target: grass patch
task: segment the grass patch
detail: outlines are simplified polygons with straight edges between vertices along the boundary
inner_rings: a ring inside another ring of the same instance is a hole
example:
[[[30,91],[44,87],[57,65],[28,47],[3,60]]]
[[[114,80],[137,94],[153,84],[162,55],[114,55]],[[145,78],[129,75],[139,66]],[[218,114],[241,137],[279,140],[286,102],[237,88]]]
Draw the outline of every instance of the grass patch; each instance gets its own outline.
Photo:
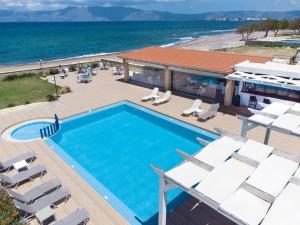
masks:
[[[32,75],[18,76],[12,76],[12,77],[2,81],[0,81],[0,109],[11,107],[19,105],[27,104],[36,102],[47,101],[47,96],[51,94],[55,93],[55,89],[54,85],[44,80],[40,79],[39,74],[34,74],[36,75],[30,74]]]
[[[285,47],[268,47],[255,45],[253,46],[242,46],[229,48],[221,49],[219,50],[230,52],[240,53],[244,54],[261,55],[272,56],[278,58],[289,59],[295,55],[296,54],[296,50],[295,48]]]

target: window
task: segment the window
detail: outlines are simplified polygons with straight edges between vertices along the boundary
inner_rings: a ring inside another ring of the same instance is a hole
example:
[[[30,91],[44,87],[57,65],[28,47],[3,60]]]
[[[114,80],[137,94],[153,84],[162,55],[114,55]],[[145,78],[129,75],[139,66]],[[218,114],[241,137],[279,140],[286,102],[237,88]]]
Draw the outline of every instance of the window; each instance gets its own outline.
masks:
[[[159,87],[163,87],[164,85],[164,70],[155,68],[147,67],[142,67],[134,66],[136,67],[132,68],[132,72],[130,72],[130,76],[131,80],[153,86]]]
[[[203,97],[211,99],[221,99],[224,97],[225,87],[225,80],[220,79],[212,77],[191,74],[180,72],[174,71],[173,74],[172,84],[173,86],[173,90],[178,91],[185,93],[191,94],[196,96]]]
[[[243,83],[242,92],[246,93],[253,94],[270,97],[276,98],[280,99],[293,101],[300,102],[300,91],[297,91],[284,88],[275,87],[259,84],[257,84],[245,82]]]

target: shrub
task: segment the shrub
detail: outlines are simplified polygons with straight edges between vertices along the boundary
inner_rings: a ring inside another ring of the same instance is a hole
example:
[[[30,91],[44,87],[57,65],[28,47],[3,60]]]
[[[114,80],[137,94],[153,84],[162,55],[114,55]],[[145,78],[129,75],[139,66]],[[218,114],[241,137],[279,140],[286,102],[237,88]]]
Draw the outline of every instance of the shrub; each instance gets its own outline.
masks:
[[[20,214],[18,210],[15,207],[11,199],[4,189],[0,189],[0,200],[1,198],[0,205],[0,224],[3,225],[10,224],[15,225],[19,225],[24,224],[26,223],[19,222]]]
[[[70,65],[68,68],[70,72],[72,72],[76,71],[76,66],[74,65]]]
[[[26,77],[41,76],[42,74],[41,72],[37,73],[33,72],[26,72],[28,73],[16,74],[10,75],[4,78],[3,81],[11,81],[17,79],[21,79]]]
[[[49,75],[55,75],[59,73],[59,70],[56,68],[51,68],[49,71]]]
[[[97,62],[93,62],[92,64],[91,62],[91,67],[94,68],[95,68],[99,65],[98,64]]]
[[[17,221],[15,222],[14,222],[10,225],[27,225],[29,224],[24,221]]]
[[[6,106],[10,108],[11,107],[15,107],[17,105],[14,103],[10,103]]]
[[[26,104],[30,104],[30,101],[26,100],[25,103]]]
[[[18,78],[18,75],[16,74],[12,75],[10,75],[4,78],[3,81],[9,81],[14,80]]]
[[[47,95],[47,100],[50,102],[52,102],[57,100],[57,98],[56,94],[51,94]]]
[[[71,92],[71,88],[67,86],[63,86],[65,87],[62,87],[59,91],[60,94],[64,94],[69,93]]]

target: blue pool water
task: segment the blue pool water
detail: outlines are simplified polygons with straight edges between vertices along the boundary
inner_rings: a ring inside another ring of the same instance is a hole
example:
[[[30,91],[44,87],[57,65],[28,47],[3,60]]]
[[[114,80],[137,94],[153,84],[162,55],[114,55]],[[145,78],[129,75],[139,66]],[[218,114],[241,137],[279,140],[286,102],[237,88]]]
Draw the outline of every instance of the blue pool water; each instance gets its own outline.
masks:
[[[11,136],[13,138],[19,140],[28,140],[35,139],[40,137],[40,129],[41,129],[51,124],[49,123],[51,122],[41,121],[36,121],[38,122],[33,122],[27,123],[19,127],[12,131]]]
[[[295,43],[299,43],[300,45],[300,38],[299,40],[297,39],[293,40],[283,40],[284,42]]]
[[[85,179],[102,195],[107,196],[108,201],[117,209],[133,224],[132,217],[136,217],[147,224],[150,224],[158,210],[158,196],[159,178],[153,171],[150,166],[152,163],[165,170],[172,168],[183,160],[175,153],[176,149],[181,149],[191,154],[197,152],[203,147],[196,141],[196,137],[201,137],[212,141],[216,136],[203,130],[196,128],[162,115],[127,102],[123,102],[115,105],[91,112],[62,121],[60,132],[52,137],[47,142],[67,163],[72,164],[76,171]],[[178,196],[179,190],[171,192],[168,199],[170,202]]]

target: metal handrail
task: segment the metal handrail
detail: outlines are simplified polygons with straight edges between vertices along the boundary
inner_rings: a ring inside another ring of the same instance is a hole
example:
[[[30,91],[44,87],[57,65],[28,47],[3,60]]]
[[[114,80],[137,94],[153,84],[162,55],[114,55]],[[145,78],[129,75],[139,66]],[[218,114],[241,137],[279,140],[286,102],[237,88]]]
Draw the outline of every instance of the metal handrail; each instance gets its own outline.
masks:
[[[43,139],[51,136],[58,132],[58,131],[60,127],[60,125],[59,120],[57,115],[55,113],[54,118],[54,122],[49,125],[45,127],[40,129],[40,135],[41,139]]]

